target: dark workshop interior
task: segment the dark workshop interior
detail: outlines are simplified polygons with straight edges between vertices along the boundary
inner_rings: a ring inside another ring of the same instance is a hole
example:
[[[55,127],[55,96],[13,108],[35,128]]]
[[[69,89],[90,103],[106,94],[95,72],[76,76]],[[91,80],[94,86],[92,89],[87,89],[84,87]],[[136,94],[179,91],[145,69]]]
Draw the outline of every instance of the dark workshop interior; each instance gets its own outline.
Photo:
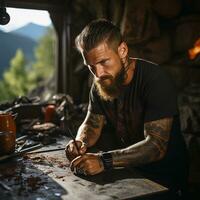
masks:
[[[185,140],[190,161],[188,183],[189,199],[200,199],[200,161],[199,157],[200,153],[200,0],[5,0],[6,7],[45,10],[49,12],[51,20],[57,36],[56,55],[56,71],[50,82],[43,85],[26,97],[16,98],[15,101],[2,102],[0,105],[0,110],[5,111],[11,111],[18,114],[15,119],[17,126],[17,137],[22,137],[24,132],[29,132],[30,135],[38,140],[43,140],[43,145],[54,143],[56,139],[53,137],[46,137],[44,133],[50,131],[52,136],[59,134],[63,137],[66,123],[74,130],[76,130],[85,116],[87,110],[89,89],[92,83],[92,76],[84,65],[81,56],[76,49],[74,42],[75,38],[86,24],[95,19],[104,18],[110,20],[119,27],[129,46],[129,54],[133,57],[141,58],[149,60],[158,64],[170,73],[176,85],[178,93],[178,105],[180,114],[181,130]],[[33,154],[26,155],[22,158],[18,158],[22,164],[13,164],[11,170],[5,169],[6,163],[0,163],[0,190],[3,195],[3,199],[35,199],[39,200],[48,199],[76,199],[70,192],[76,193],[78,189],[68,182],[66,187],[70,187],[70,191],[63,190],[66,177],[64,170],[68,167],[63,164],[62,159],[56,159],[56,154],[51,158],[40,157]],[[93,184],[89,185],[89,182],[84,183],[78,180],[79,185],[86,184],[91,191],[96,191],[93,195],[85,195],[82,199],[90,198],[97,199],[106,199],[106,191],[104,187],[100,192],[94,185],[95,180],[90,180]],[[57,115],[53,117],[55,124],[51,124],[47,127],[41,126],[37,124],[38,118],[48,122],[56,108]],[[112,199],[133,199],[125,194],[119,194],[116,192],[122,190],[114,186],[113,195],[109,196]],[[57,170],[56,175],[52,176],[48,176],[52,171],[52,166],[46,169],[44,179],[41,178],[44,166],[50,165],[51,161]],[[50,95],[49,101],[41,101],[46,89]],[[41,167],[37,170],[29,160],[29,156],[33,156],[33,163]],[[148,199],[166,199],[164,194],[156,198],[152,197]],[[30,177],[23,171],[32,170]],[[79,196],[76,194],[77,199],[81,199],[81,194],[85,192],[83,189]],[[119,171],[119,176],[123,178],[128,175],[121,175]],[[33,134],[39,130],[42,134]],[[116,182],[119,179],[115,179],[110,182]],[[102,186],[100,178],[98,184]],[[35,96],[41,97],[39,101]],[[18,148],[22,148],[21,142]],[[121,184],[127,184],[130,182],[124,182]],[[141,199],[147,199],[144,195]],[[59,127],[55,125],[59,123]],[[64,128],[60,131],[60,127]],[[76,181],[75,177],[72,181]],[[29,129],[33,127],[36,129]]]

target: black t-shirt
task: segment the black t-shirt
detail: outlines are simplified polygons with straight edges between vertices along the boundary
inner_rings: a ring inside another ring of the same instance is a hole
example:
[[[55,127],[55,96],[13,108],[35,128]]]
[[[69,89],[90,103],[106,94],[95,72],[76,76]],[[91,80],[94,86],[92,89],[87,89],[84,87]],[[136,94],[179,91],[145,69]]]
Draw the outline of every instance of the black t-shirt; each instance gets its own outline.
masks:
[[[164,159],[141,167],[149,172],[164,173],[170,175],[174,174],[178,170],[184,166],[184,143],[181,135],[178,114],[177,98],[174,84],[167,72],[157,65],[147,61],[139,59],[137,59],[134,75],[130,83],[123,88],[119,97],[111,102],[102,100],[98,94],[94,85],[92,87],[90,93],[88,110],[96,114],[105,115],[107,124],[112,127],[118,140],[118,147],[121,148],[134,144],[144,139],[144,123],[168,117],[174,117],[167,153]]]
[[[92,87],[90,94],[90,98],[89,105],[88,109],[93,113],[105,115],[107,123],[111,125],[115,129],[116,135],[117,135],[122,146],[125,146],[133,144],[144,139],[144,132],[143,130],[145,122],[161,119],[167,117],[172,117],[178,114],[175,88],[172,81],[169,77],[159,66],[149,62],[142,60],[137,60],[134,75],[130,83],[123,88],[119,97],[113,101],[105,101],[100,98],[96,91],[95,86]]]

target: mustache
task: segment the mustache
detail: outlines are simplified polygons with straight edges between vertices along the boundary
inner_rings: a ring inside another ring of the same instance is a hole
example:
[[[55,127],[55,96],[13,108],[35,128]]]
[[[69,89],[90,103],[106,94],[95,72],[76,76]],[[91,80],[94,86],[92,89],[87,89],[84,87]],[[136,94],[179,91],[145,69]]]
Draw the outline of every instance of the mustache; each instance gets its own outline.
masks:
[[[112,75],[105,75],[99,78],[96,77],[95,80],[96,82],[100,82],[99,83],[104,81],[105,80],[109,79],[113,79]]]

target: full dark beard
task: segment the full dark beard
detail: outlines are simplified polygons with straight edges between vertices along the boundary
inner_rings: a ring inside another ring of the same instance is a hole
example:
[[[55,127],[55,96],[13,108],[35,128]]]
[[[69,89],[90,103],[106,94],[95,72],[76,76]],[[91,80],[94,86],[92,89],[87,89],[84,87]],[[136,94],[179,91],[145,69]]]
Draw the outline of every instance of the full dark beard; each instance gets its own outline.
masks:
[[[126,73],[124,65],[122,63],[122,67],[120,71],[116,76],[117,77],[109,76],[111,75],[106,76],[99,80],[95,80],[94,82],[97,89],[98,94],[99,94],[102,99],[108,101],[112,101],[119,96],[120,93],[122,88],[123,88],[123,84],[127,74]],[[104,82],[108,81],[112,82],[109,85]]]

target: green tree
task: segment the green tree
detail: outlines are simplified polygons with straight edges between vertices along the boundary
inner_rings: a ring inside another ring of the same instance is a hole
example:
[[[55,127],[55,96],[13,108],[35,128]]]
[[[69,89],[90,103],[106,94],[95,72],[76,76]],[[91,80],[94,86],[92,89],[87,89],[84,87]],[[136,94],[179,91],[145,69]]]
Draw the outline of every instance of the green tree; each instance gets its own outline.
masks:
[[[53,74],[55,70],[55,46],[56,38],[54,30],[52,27],[50,27],[47,32],[39,41],[39,43],[35,50],[35,56],[36,60],[34,64],[33,62],[32,69],[29,75],[30,80],[35,84],[36,84],[39,82],[51,77]]]
[[[23,52],[19,48],[16,52],[16,54],[10,63],[10,66],[7,71],[4,72],[2,81],[0,81],[0,101],[6,100],[10,100],[18,96],[23,95],[27,95],[29,91],[37,87],[40,83],[49,78],[54,74],[55,68],[55,50],[56,36],[53,28],[50,27],[47,32],[40,40],[35,50],[35,63],[27,63]]]
[[[0,95],[1,93],[0,97],[0,101],[9,100],[11,97],[10,91],[7,90],[7,86],[3,80],[1,81],[0,82]]]
[[[26,66],[26,60],[24,54],[22,50],[18,49],[15,56],[11,61],[10,64],[10,66],[7,71],[4,72],[3,76],[3,80],[0,82],[1,100],[8,100],[20,95],[25,95],[29,89],[28,79],[27,75]]]

